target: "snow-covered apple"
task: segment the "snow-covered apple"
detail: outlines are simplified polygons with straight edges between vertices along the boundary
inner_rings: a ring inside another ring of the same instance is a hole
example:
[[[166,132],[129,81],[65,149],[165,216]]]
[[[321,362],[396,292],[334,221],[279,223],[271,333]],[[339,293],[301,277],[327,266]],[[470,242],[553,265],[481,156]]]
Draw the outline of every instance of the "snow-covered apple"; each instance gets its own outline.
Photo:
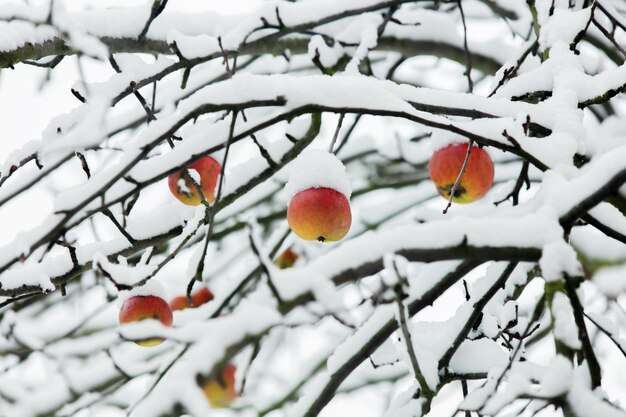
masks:
[[[275,265],[276,265],[281,269],[286,269],[292,267],[300,256],[299,254],[295,252],[292,248],[286,248],[274,261]]]
[[[473,146],[470,153],[465,170],[454,193],[452,200],[457,203],[470,203],[483,197],[492,186],[494,177],[494,164],[488,153],[483,149],[477,146]],[[429,165],[429,174],[439,193],[443,197],[449,200],[451,191],[462,169],[468,150],[468,143],[459,143],[449,145],[438,150],[432,155]]]
[[[343,194],[331,188],[321,187],[301,191],[293,197],[288,207],[287,217],[290,228],[297,235],[304,240],[337,241],[343,238],[349,230],[351,225],[351,211],[349,202]]]
[[[207,156],[197,160],[185,168],[186,170],[181,169],[171,174],[168,179],[168,184],[171,192],[176,198],[185,204],[195,206],[201,204],[202,200],[200,195],[194,182],[199,186],[203,196],[209,204],[213,203],[215,196],[215,190],[219,175],[221,171],[221,166],[216,160],[209,156]]]
[[[171,327],[173,322],[173,316],[172,311],[168,303],[160,297],[153,295],[138,295],[128,298],[123,304],[119,313],[119,320],[120,324],[124,324],[149,319],[159,320],[165,326]],[[142,340],[134,342],[139,345],[147,347],[152,347],[160,344],[165,340],[158,338]]]
[[[191,296],[191,300],[188,299],[186,295],[177,296],[173,298],[170,302],[171,309],[175,311],[179,310],[183,310],[190,307],[195,308],[206,303],[210,301],[214,298],[214,295],[208,288],[204,287],[197,291]]]
[[[286,192],[290,200],[287,212],[287,220],[291,229],[296,235],[305,240],[334,241],[342,239],[350,229],[352,217],[349,199],[351,192],[344,165],[335,155],[321,150],[315,150],[303,153],[294,162],[286,188]]]
[[[236,368],[233,364],[228,364],[217,378],[210,379],[204,384],[203,389],[205,395],[212,408],[226,408],[237,398],[238,394],[235,388],[235,376]]]

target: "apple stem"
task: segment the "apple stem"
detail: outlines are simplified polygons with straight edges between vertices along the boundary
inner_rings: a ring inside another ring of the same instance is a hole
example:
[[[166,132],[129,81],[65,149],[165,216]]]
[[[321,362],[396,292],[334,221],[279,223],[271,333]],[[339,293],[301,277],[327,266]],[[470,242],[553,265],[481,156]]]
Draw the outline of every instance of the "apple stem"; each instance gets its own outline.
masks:
[[[443,214],[447,214],[449,208],[451,207],[453,199],[467,166],[467,165],[473,144],[473,140],[469,140],[468,148],[463,164],[455,182],[449,192],[449,197],[447,205],[443,211]]]

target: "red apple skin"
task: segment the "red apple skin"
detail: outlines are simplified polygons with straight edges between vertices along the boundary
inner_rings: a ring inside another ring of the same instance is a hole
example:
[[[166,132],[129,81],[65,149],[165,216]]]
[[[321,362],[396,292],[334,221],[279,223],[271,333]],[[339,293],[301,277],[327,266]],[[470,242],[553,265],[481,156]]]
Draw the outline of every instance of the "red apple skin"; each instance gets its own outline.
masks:
[[[494,165],[492,159],[484,149],[474,146],[471,151],[465,171],[460,181],[452,201],[458,203],[470,203],[483,197],[492,186],[494,177]],[[450,191],[462,168],[468,148],[468,144],[452,144],[436,151],[430,159],[429,168],[430,177],[442,197],[449,199]]]
[[[200,183],[198,184],[206,201],[210,204],[214,203],[215,195],[215,190],[221,170],[221,166],[216,160],[208,156],[198,159],[187,167],[188,170],[194,170],[200,175]],[[183,203],[187,205],[197,206],[202,202],[196,188],[193,183],[188,177],[184,179],[187,190],[179,188],[179,181],[184,171],[178,170],[170,175],[168,179],[168,183],[170,190],[175,197]]]
[[[204,287],[192,294],[190,304],[186,295],[177,296],[173,298],[170,302],[170,306],[173,311],[183,310],[187,308],[194,308],[204,304],[210,301],[214,298],[214,295],[208,288]]]
[[[198,307],[214,299],[214,294],[208,289],[209,288],[203,287],[194,294],[192,296],[192,303],[193,307]]]
[[[212,408],[226,408],[239,396],[235,388],[235,377],[236,367],[229,363],[223,370],[220,378],[211,379],[204,384],[203,391]]]
[[[179,311],[193,306],[189,304],[188,299],[185,295],[181,295],[183,296],[177,296],[171,299],[170,304],[171,309],[174,311]]]
[[[274,262],[278,267],[280,269],[286,269],[292,267],[300,256],[298,253],[294,252],[291,248],[287,248],[276,258]]]
[[[124,302],[119,313],[119,322],[122,324],[139,321],[147,319],[154,319],[158,320],[167,327],[171,327],[173,322],[173,316],[172,311],[169,305],[166,301],[159,297],[150,295],[144,296],[135,296],[131,297]],[[149,347],[161,344],[164,340],[159,338],[157,339],[152,339],[136,341],[135,343],[141,346]]]
[[[307,189],[299,192],[292,198],[289,204],[287,214],[287,220],[292,231],[301,238],[305,240],[332,241],[337,241],[343,238],[349,230],[351,225],[351,211],[349,202],[345,195],[331,188],[322,187]]]

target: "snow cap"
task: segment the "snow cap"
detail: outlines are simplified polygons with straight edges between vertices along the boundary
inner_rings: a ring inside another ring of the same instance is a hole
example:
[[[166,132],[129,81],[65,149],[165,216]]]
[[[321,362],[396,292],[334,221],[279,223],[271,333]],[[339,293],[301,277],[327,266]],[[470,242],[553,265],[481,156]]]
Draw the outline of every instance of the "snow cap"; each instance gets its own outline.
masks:
[[[159,282],[154,279],[151,279],[143,285],[132,288],[130,291],[121,291],[118,295],[118,302],[121,307],[126,300],[135,296],[155,296],[164,299],[167,303],[167,295],[164,286]]]
[[[285,187],[285,191],[290,201],[298,192],[312,188],[330,188],[344,194],[348,200],[351,195],[351,189],[344,165],[336,156],[328,152],[321,150],[311,150],[301,153],[292,164],[288,182]]]
[[[467,138],[457,134],[451,134],[448,132],[441,132],[435,130],[431,136],[430,141],[430,147],[432,152],[436,152],[436,151],[453,144],[467,144],[468,142]]]

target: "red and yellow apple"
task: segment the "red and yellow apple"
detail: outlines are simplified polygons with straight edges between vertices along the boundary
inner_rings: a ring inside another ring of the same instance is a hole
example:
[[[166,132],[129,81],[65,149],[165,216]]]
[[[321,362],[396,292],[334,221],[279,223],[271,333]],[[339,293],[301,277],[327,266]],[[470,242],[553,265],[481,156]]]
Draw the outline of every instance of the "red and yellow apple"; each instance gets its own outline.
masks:
[[[217,378],[210,379],[204,384],[203,389],[205,395],[212,408],[226,408],[239,396],[235,388],[235,374],[236,368],[233,364],[228,364]]]
[[[297,260],[300,256],[290,248],[286,248],[274,261],[275,265],[280,269],[286,269],[292,267]]]
[[[489,190],[493,183],[494,175],[494,164],[488,153],[480,147],[473,146],[464,172],[455,191],[452,201],[458,203],[470,203],[483,197]],[[443,197],[449,200],[451,190],[461,171],[468,149],[467,143],[449,145],[438,150],[432,155],[429,165],[429,174],[439,193]]]
[[[301,238],[305,240],[332,241],[337,241],[343,238],[349,230],[351,225],[351,211],[349,202],[345,195],[331,188],[323,187],[305,189],[295,194],[289,204],[287,214],[288,223],[292,231]]]
[[[173,322],[173,316],[172,311],[168,303],[161,298],[153,295],[139,295],[128,298],[123,304],[119,313],[119,322],[122,324],[150,319],[158,320],[167,327],[171,327]],[[134,342],[141,346],[150,347],[161,344],[164,340],[159,338],[153,339],[141,340]]]
[[[168,183],[170,190],[175,197],[186,205],[198,206],[203,201],[194,182],[199,186],[200,190],[206,201],[210,204],[214,202],[215,196],[215,191],[219,175],[221,171],[221,167],[219,163],[211,157],[207,156],[197,160],[184,169],[179,170],[171,174],[168,179]],[[193,181],[190,177],[192,169],[199,175],[199,182]]]
[[[171,309],[174,311],[183,310],[190,307],[195,308],[208,302],[214,298],[213,294],[208,288],[204,287],[192,294],[190,301],[185,294],[183,295],[174,297],[170,302]]]

